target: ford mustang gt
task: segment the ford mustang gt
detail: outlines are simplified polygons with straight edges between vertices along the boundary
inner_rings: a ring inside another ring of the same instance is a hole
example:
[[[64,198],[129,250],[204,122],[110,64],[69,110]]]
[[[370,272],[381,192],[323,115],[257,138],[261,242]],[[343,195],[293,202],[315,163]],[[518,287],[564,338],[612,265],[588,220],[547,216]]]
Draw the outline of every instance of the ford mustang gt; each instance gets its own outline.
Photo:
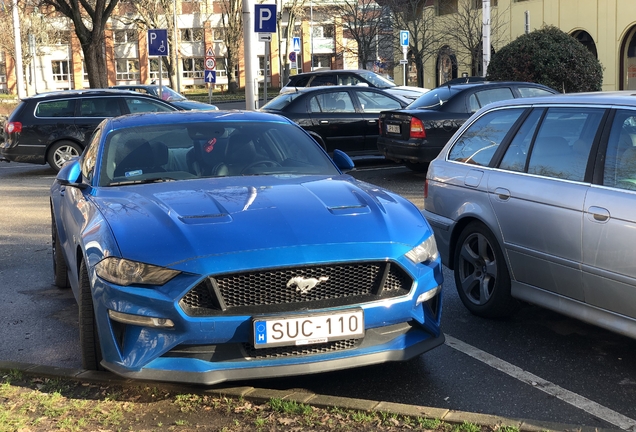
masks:
[[[99,126],[81,157],[64,165],[51,188],[52,236],[55,284],[72,289],[78,303],[82,360],[85,369],[106,369],[129,378],[209,384],[230,380],[297,375],[409,359],[444,343],[440,327],[442,274],[440,257],[430,227],[414,204],[393,193],[357,180],[342,172],[353,169],[353,161],[343,152],[335,151],[332,159],[303,129],[284,117],[268,113],[211,111],[138,114],[106,119]]]

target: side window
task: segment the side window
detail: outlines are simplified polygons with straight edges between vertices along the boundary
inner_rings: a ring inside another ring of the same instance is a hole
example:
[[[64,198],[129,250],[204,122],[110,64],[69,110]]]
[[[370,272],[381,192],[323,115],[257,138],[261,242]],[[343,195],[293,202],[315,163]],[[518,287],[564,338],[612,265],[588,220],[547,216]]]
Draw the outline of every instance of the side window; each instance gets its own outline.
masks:
[[[81,117],[98,117],[102,118],[118,116],[122,114],[118,98],[111,97],[109,98],[86,98],[80,100],[80,106],[78,116]]]
[[[607,148],[604,170],[604,177],[603,184],[607,186],[631,190],[636,190],[636,148],[634,145],[636,142],[636,111],[621,110],[617,112],[613,122]]]
[[[475,92],[474,94],[470,96],[469,103],[470,108],[472,112],[476,112],[479,108],[483,107],[488,104],[495,102],[514,98],[511,88],[496,88],[494,89],[489,89]]]
[[[536,109],[527,118],[511,142],[502,159],[499,168],[512,171],[524,172],[529,148],[544,110],[540,109]]]
[[[323,75],[319,75],[314,78],[311,82],[311,87],[329,85],[335,85],[338,83],[337,82],[335,74],[327,74]]]
[[[383,110],[396,109],[400,109],[401,105],[393,99],[385,95],[369,91],[359,91],[357,93],[363,112],[372,113],[378,113]]]
[[[521,97],[529,97],[548,96],[554,94],[550,92],[540,88],[526,87],[519,87],[518,89],[521,95]]]
[[[340,112],[340,113],[355,112],[354,104],[348,92],[344,91],[339,92],[334,92],[326,93],[314,96],[310,101],[310,108],[311,112],[333,113]]]
[[[352,75],[346,74],[339,74],[338,77],[338,85],[356,85],[364,82],[357,77]]]
[[[83,154],[82,158],[81,167],[81,171],[83,175],[88,181],[90,183],[93,179],[96,162],[97,150],[98,152],[100,138],[102,133],[101,129],[96,129],[91,138],[90,142]]]
[[[151,100],[147,98],[126,97],[124,99],[128,108],[130,113],[151,112],[159,112],[174,111],[172,108],[158,101]]]
[[[58,100],[41,102],[36,106],[35,116],[40,118],[45,117],[74,117],[75,103],[75,99],[68,99],[64,100]]]
[[[302,77],[295,80],[290,83],[290,86],[295,87],[305,87],[308,85],[310,78],[310,76],[304,76],[306,77]]]
[[[487,166],[498,147],[501,143],[506,135],[524,111],[523,107],[522,108],[508,109],[492,111],[482,116],[466,129],[450,150],[448,158],[449,160],[481,166]]]
[[[604,113],[603,109],[567,108],[550,108],[547,113],[542,123],[532,148],[528,168],[528,173],[557,178],[583,182],[590,152],[593,141]]]

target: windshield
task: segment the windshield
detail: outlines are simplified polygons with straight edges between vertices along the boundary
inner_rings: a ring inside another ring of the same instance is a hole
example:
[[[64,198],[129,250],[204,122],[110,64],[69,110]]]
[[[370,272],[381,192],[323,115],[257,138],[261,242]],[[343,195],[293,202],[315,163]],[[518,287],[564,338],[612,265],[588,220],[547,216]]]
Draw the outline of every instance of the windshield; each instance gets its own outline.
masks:
[[[261,108],[264,110],[277,110],[279,111],[283,109],[287,106],[294,100],[302,94],[298,92],[293,92],[291,93],[287,93],[281,94],[270,101]]]
[[[374,86],[378,88],[391,88],[397,86],[393,82],[379,75],[369,71],[359,73],[364,79],[370,82]]]
[[[461,90],[450,87],[440,87],[431,90],[418,98],[409,105],[408,104],[407,109],[431,109],[440,107],[450,99],[455,94]]]
[[[160,97],[164,100],[169,101],[174,101],[185,100],[186,98],[177,92],[168,87],[164,86],[161,87],[162,91],[162,96]]]
[[[339,175],[338,170],[316,142],[296,125],[275,122],[233,121],[213,121],[193,123],[157,125],[125,128],[113,131],[108,136],[101,154],[99,186],[117,186],[162,181],[175,181],[211,177],[257,175]]]

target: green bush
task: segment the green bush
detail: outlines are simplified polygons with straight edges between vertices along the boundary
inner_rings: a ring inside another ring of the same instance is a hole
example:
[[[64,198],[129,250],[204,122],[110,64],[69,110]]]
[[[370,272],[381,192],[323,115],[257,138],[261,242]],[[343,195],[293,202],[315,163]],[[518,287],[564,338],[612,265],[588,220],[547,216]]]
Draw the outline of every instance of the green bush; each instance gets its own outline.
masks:
[[[553,26],[548,26],[523,35],[502,48],[492,56],[488,69],[488,80],[507,80],[536,82],[550,87],[561,92],[572,92],[597,91],[601,90],[603,75],[603,69],[600,63],[588,49],[574,38]]]

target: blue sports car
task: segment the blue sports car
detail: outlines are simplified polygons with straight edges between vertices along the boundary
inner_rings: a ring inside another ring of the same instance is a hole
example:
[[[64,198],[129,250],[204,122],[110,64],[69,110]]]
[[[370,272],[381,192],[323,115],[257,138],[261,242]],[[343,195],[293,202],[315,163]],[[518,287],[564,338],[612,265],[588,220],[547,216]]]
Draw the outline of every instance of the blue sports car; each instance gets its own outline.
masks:
[[[63,166],[51,188],[52,237],[55,283],[60,287],[71,287],[79,305],[80,340],[83,366],[87,369],[106,369],[129,378],[209,384],[232,380],[307,374],[412,358],[443,343],[440,327],[442,267],[430,226],[412,203],[393,193],[355,179],[341,171],[353,169],[351,158],[336,149],[332,160],[304,130],[284,117],[267,113],[210,111],[136,114],[103,120],[81,157]]]

